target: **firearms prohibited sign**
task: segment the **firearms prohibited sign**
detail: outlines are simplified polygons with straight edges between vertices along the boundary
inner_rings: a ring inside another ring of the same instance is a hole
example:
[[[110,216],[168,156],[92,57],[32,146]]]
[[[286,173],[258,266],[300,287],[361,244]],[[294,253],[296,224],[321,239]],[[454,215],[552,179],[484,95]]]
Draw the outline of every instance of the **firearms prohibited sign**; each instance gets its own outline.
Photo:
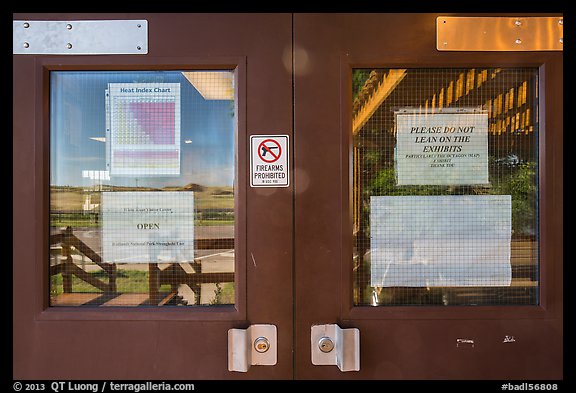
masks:
[[[289,151],[289,139],[288,135],[252,135],[250,138],[251,143],[250,148],[251,172],[251,187],[289,187],[289,161],[288,157]]]

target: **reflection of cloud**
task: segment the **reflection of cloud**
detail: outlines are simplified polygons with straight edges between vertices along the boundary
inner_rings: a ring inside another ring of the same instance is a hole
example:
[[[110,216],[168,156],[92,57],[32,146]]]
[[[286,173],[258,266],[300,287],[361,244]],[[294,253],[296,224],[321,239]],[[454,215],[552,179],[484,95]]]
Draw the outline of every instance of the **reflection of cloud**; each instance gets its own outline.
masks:
[[[192,144],[182,156],[181,170],[184,183],[195,183],[210,186],[229,186],[233,185],[234,177],[234,157],[233,146],[227,146],[227,144],[195,146]]]
[[[54,185],[82,185],[85,183],[82,175],[85,171],[94,170],[94,168],[105,168],[105,157],[87,156],[71,156],[59,155],[57,159],[57,163],[52,165],[51,172],[51,183]]]
[[[211,170],[202,172],[192,173],[191,176],[194,179],[189,183],[194,183],[201,184],[207,186],[232,186],[234,182],[234,167],[218,167],[216,168],[211,168]]]
[[[189,172],[183,174],[183,178],[186,179],[183,183],[194,183],[209,186],[232,186],[234,181],[234,166],[222,166],[220,167],[212,167],[208,170],[192,170]]]

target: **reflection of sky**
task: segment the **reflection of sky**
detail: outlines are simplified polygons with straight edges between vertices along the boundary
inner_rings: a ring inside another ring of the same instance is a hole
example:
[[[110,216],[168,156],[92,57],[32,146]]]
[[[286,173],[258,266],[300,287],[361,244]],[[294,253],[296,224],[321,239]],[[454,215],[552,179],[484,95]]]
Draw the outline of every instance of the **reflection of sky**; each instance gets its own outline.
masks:
[[[103,183],[116,185],[161,187],[166,186],[181,186],[192,183],[210,186],[232,186],[234,181],[234,103],[229,100],[205,100],[189,81],[179,71],[106,72],[102,71],[88,72],[65,71],[51,73],[51,184],[76,186],[89,185],[89,179],[82,178],[82,170],[106,170],[106,144],[89,138],[104,138],[106,125],[105,102],[105,93],[108,83],[147,83],[151,82],[170,83],[181,83],[181,174],[177,177],[113,177]],[[184,142],[191,139],[191,143]]]

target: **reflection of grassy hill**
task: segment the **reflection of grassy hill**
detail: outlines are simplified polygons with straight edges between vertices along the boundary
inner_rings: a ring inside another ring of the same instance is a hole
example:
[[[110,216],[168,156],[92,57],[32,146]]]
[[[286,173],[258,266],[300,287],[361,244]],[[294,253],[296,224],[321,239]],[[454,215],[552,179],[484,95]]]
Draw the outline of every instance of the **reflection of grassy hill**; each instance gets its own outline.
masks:
[[[162,191],[188,191],[201,192],[203,191],[207,188],[205,187],[195,183],[191,183],[182,187],[174,186],[170,186],[162,188]]]
[[[170,186],[162,188],[119,186],[112,186],[102,185],[102,191],[161,191],[165,192],[178,191],[193,191],[195,195],[196,210],[215,209],[233,209],[234,205],[234,192],[232,187],[215,186],[211,187],[191,183],[184,186]],[[50,204],[51,210],[58,211],[82,211],[86,196],[90,194],[90,204],[100,204],[100,191],[86,191],[81,187],[57,186],[51,186]]]
[[[232,188],[233,187],[213,187],[212,191],[211,189],[211,194],[215,196],[221,196],[219,197],[229,196],[233,196],[234,192]]]

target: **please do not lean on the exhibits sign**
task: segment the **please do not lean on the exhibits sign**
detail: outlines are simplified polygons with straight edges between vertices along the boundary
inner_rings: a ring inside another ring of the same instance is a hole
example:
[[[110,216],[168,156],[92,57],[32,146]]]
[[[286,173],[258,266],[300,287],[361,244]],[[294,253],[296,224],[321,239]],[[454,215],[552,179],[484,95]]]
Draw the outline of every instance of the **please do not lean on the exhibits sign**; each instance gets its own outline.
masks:
[[[289,187],[289,139],[288,135],[252,135],[250,138],[250,146],[251,176],[250,183],[251,187]]]
[[[396,155],[397,185],[455,185],[488,184],[488,113],[396,113],[397,134]]]

